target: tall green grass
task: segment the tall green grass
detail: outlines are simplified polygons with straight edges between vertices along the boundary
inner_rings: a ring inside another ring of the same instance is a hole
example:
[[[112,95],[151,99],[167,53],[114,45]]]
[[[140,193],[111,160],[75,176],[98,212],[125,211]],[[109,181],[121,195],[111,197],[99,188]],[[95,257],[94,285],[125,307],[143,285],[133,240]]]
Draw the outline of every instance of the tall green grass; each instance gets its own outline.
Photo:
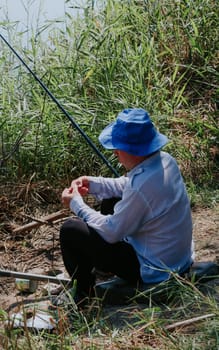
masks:
[[[96,2],[100,6],[94,7],[92,1],[88,1],[82,18],[72,18],[68,12],[65,17],[66,30],[51,30],[47,41],[43,39],[44,26],[31,34],[29,45],[25,46],[23,40],[24,33],[16,33],[16,29],[12,24],[4,23],[9,36],[11,44],[24,59],[90,138],[111,161],[116,166],[113,156],[98,145],[98,133],[125,107],[142,107],[148,110],[158,129],[169,137],[170,141],[166,149],[176,157],[188,184],[194,187],[201,186],[214,186],[218,175],[218,91],[218,2],[214,0],[179,1],[175,0],[127,1],[108,0]],[[2,77],[1,94],[0,135],[0,156],[1,162],[0,173],[3,180],[28,179],[34,172],[37,179],[49,179],[55,182],[85,173],[111,175],[110,171],[94,153],[47,95],[1,41],[0,72]]]

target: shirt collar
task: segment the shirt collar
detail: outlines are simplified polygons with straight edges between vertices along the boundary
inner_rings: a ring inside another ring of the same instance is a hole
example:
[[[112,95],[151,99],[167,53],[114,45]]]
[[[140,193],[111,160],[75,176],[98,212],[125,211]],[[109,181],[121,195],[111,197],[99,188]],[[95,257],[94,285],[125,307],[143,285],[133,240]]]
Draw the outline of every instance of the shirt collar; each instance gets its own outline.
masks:
[[[128,172],[127,173],[127,177],[129,177],[129,178],[133,176],[134,175],[142,173],[146,167],[148,167],[151,163],[152,161],[153,163],[154,159],[160,157],[160,152],[157,152],[150,157],[145,159],[144,161],[140,163]]]

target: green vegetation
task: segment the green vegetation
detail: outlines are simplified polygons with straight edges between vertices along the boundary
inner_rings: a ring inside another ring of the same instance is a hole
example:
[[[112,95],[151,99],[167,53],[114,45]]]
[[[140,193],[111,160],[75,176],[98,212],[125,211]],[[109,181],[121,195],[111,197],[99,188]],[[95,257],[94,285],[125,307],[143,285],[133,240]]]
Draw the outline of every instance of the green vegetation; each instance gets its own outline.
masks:
[[[141,107],[148,110],[159,130],[169,136],[170,142],[166,148],[177,158],[187,182],[193,188],[209,186],[215,186],[215,180],[218,173],[218,125],[217,121],[218,99],[218,4],[216,0],[176,1],[124,1],[108,0],[96,12],[88,1],[83,20],[72,18],[66,12],[66,31],[61,30],[51,31],[46,43],[41,37],[44,28],[39,28],[38,32],[32,34],[28,47],[24,46],[23,33],[17,33],[13,24],[2,24],[9,36],[10,43],[96,145],[116,167],[115,161],[110,153],[104,151],[98,143],[98,135],[101,129],[116,116],[119,111],[128,107]],[[110,174],[109,170],[67,120],[59,109],[1,40],[1,74],[2,78],[0,127],[1,135],[1,178],[14,179],[28,178],[35,172],[35,179],[49,179],[54,182],[84,173]]]
[[[219,146],[218,109],[219,105],[218,66],[218,41],[219,5],[217,0],[149,0],[142,1],[126,0],[103,0],[98,2],[98,10],[92,6],[94,1],[88,1],[83,19],[73,18],[66,12],[66,30],[51,30],[47,41],[42,36],[47,24],[31,34],[29,43],[23,40],[25,33],[16,33],[16,23],[1,23],[3,35],[10,38],[10,43],[89,137],[117,169],[122,172],[112,154],[102,149],[98,142],[98,134],[123,108],[140,107],[147,109],[158,129],[169,137],[170,141],[165,149],[176,157],[188,186],[192,204],[213,204],[218,200]],[[44,181],[53,187],[64,182],[69,184],[72,178],[82,174],[111,175],[110,171],[81,136],[4,43],[0,41],[1,104],[0,109],[0,178],[2,184],[10,182],[28,183],[26,192],[31,181]],[[110,349],[124,349],[215,350],[219,348],[218,317],[218,306],[213,297],[199,291],[194,284],[176,280],[177,296],[166,305],[130,311],[135,319],[134,323],[127,319],[126,328],[112,327],[109,315],[103,315],[101,307],[95,304],[87,313],[76,314],[70,325],[66,323],[66,314],[59,315],[59,326],[55,333],[42,332],[35,334],[29,330],[1,329],[0,334],[0,344],[5,349],[50,349],[87,349],[91,350]],[[187,327],[168,329],[166,325],[206,314],[214,315],[199,322],[194,321]],[[6,321],[8,314],[0,310],[0,322]]]
[[[54,350],[58,349],[69,350],[103,350],[107,348],[115,350],[138,350],[142,349],[149,350],[155,349],[164,350],[189,350],[214,350],[218,349],[219,343],[218,335],[219,327],[219,315],[216,300],[211,292],[211,288],[206,289],[204,285],[198,289],[196,284],[173,276],[172,287],[169,285],[169,300],[165,304],[161,302],[157,305],[145,301],[145,305],[119,306],[109,309],[102,309],[100,300],[96,300],[88,309],[76,312],[73,304],[69,303],[67,307],[56,309],[57,328],[53,331],[38,330],[25,327],[21,329],[12,327],[6,327],[0,331],[0,343],[3,349],[13,350],[28,349],[43,349]],[[0,321],[7,321],[7,313],[0,313]],[[163,287],[166,294],[165,283]],[[171,287],[173,292],[171,295]]]

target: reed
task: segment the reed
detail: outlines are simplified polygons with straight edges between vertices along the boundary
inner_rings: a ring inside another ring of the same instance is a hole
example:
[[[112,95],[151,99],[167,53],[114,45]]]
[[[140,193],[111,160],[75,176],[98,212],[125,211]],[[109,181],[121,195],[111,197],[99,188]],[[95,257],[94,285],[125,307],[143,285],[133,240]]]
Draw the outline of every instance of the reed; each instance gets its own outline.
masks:
[[[165,148],[177,158],[188,187],[192,203],[209,204],[218,201],[217,183],[219,151],[218,138],[219,134],[218,123],[219,92],[218,83],[218,0],[186,0],[138,1],[100,0],[88,1],[81,18],[73,18],[67,11],[65,15],[65,29],[54,29],[51,23],[46,23],[33,31],[28,27],[28,40],[25,33],[17,31],[18,24],[8,22],[7,17],[2,25],[2,34],[7,36],[13,46],[85,132],[119,171],[123,172],[110,152],[104,151],[98,144],[98,133],[125,107],[141,107],[147,109],[159,130],[168,136],[171,142]],[[45,180],[53,184],[70,183],[72,178],[82,174],[111,175],[109,171],[36,82],[3,43],[0,42],[1,105],[0,110],[0,177],[2,184],[11,181],[19,182]],[[175,293],[169,304],[140,310],[128,308],[120,311],[128,315],[125,328],[111,325],[112,312],[105,315],[98,301],[89,312],[76,314],[70,325],[66,325],[66,314],[60,314],[59,326],[56,332],[50,334],[44,331],[35,334],[28,330],[0,328],[0,345],[5,349],[90,349],[94,350],[107,349],[191,349],[195,350],[218,349],[218,304],[214,296],[202,293],[195,286],[175,277]],[[167,325],[206,314],[214,315],[190,326],[168,330]],[[9,315],[0,309],[0,323],[4,325]],[[50,30],[46,41],[43,33]],[[74,1],[70,0],[65,3],[74,6]],[[130,321],[130,314],[136,319],[134,323]]]
[[[5,22],[10,42],[91,139],[112,162],[116,166],[113,156],[98,145],[97,137],[101,129],[116,116],[121,109],[129,107],[142,107],[148,110],[157,127],[170,138],[170,142],[166,149],[176,157],[181,167],[187,183],[193,187],[215,187],[215,181],[218,174],[218,123],[217,119],[218,103],[218,24],[217,0],[175,1],[164,0],[160,1],[123,1],[109,0],[97,2],[97,7],[89,0],[81,18],[73,18],[66,12],[66,30],[51,30],[47,40],[43,39],[43,34],[49,23],[29,33],[29,45],[24,45],[24,33],[16,33],[16,25]],[[1,63],[0,70],[2,78],[0,127],[1,139],[1,163],[0,174],[2,179],[11,179],[16,180],[28,178],[34,173],[36,179],[50,179],[55,182],[85,173],[111,175],[106,168],[81,137],[70,125],[62,114],[25,69],[1,41]]]

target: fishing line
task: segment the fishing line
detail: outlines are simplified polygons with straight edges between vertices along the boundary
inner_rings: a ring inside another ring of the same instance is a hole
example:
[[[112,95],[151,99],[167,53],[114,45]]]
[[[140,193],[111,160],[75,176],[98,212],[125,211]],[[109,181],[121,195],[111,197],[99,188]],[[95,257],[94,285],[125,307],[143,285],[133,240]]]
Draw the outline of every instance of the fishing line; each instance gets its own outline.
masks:
[[[69,120],[70,122],[83,137],[95,152],[103,161],[113,173],[115,175],[118,177],[120,176],[105,156],[103,155],[92,141],[74,120],[72,116],[67,112],[61,104],[56,98],[50,91],[47,87],[38,77],[26,63],[16,51],[3,36],[4,35],[0,34],[0,37],[9,48],[25,67],[34,78],[41,86],[43,89],[55,103],[63,113]]]

